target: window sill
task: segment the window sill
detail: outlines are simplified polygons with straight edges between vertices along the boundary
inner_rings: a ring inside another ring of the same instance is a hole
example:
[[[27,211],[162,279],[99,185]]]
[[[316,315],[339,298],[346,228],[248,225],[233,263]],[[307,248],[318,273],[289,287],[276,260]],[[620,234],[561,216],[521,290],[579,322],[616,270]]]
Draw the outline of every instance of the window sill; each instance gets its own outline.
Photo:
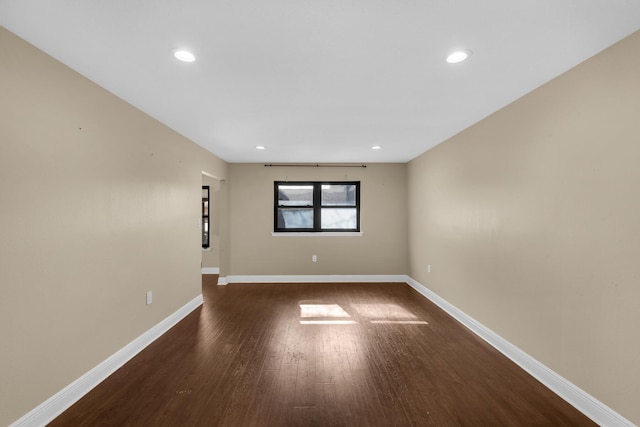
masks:
[[[272,232],[272,237],[359,237],[363,236],[363,232]]]

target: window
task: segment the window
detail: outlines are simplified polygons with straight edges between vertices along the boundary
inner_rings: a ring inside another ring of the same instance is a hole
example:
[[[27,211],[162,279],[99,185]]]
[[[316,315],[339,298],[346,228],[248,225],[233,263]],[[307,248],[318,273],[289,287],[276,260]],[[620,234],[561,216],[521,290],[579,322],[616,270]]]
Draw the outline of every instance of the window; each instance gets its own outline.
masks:
[[[293,182],[275,181],[274,186],[274,232],[360,232],[360,182]]]
[[[210,244],[209,225],[209,208],[210,190],[210,186],[202,186],[202,248],[205,249],[209,248]]]

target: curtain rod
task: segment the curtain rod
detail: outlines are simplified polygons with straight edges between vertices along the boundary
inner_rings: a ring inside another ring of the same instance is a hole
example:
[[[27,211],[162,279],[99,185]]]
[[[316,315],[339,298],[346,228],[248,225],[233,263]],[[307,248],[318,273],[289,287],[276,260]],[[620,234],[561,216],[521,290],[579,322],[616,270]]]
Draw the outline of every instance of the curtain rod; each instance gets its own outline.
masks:
[[[265,164],[264,167],[332,167],[361,168],[365,168],[368,166],[365,164]]]

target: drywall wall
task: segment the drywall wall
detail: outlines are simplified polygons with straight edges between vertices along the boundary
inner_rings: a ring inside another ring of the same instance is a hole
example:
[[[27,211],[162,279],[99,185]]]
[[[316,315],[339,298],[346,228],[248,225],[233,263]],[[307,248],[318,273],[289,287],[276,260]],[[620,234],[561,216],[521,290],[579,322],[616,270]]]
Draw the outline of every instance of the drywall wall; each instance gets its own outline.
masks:
[[[0,27],[0,293],[0,426],[13,422],[200,294],[201,238],[199,224],[202,171],[224,178],[227,164]],[[145,306],[145,293],[153,290],[153,304]]]
[[[638,32],[417,158],[408,165],[410,275],[477,320],[635,423],[640,423],[639,389],[640,379],[640,341],[638,337],[640,289],[640,166],[640,33]]]
[[[262,164],[230,164],[229,169],[229,210],[230,253],[229,270],[231,275],[362,275],[405,274],[407,258],[406,195],[406,164],[369,164],[367,168],[271,167],[266,167]],[[357,237],[273,237],[274,181],[361,181],[361,230],[364,235]],[[312,255],[317,255],[318,262],[312,262]]]

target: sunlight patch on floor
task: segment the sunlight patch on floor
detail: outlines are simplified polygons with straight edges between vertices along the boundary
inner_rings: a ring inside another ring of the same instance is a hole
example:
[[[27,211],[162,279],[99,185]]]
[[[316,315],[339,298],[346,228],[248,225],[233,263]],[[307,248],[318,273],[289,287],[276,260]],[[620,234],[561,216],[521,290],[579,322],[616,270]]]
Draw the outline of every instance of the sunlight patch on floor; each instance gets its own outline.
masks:
[[[300,320],[300,324],[305,325],[337,325],[356,324],[356,321],[352,320]]]
[[[341,325],[354,324],[357,322],[349,318],[351,317],[339,304],[307,303],[300,303],[300,317],[304,320],[300,320],[300,324],[305,325]]]
[[[392,303],[387,303],[383,304],[351,304],[351,307],[361,316],[369,318],[384,319],[396,319],[400,320],[417,319],[417,316],[400,306]]]
[[[428,325],[428,322],[420,320],[371,320],[370,323],[375,324],[417,324]]]

